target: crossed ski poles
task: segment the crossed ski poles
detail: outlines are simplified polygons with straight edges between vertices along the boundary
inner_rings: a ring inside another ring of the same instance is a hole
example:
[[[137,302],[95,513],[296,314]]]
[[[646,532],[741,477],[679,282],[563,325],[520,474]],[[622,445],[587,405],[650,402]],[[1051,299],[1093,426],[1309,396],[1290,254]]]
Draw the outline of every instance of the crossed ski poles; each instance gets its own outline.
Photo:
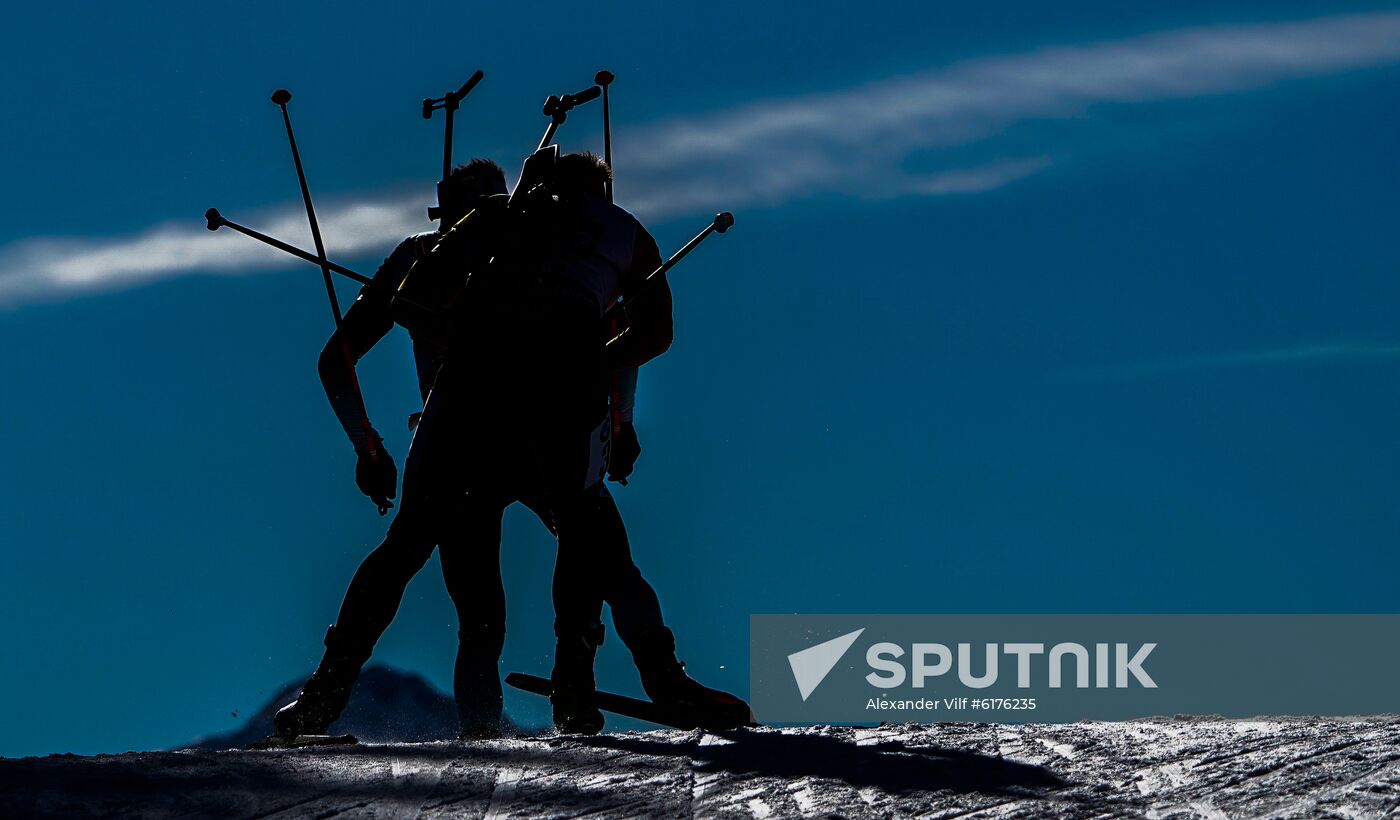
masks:
[[[227,227],[300,259],[315,264],[321,269],[335,325],[339,330],[343,318],[333,281],[332,272],[372,288],[381,287],[370,278],[330,261],[326,253],[287,108],[292,96],[286,89],[278,89],[270,99],[281,111],[315,248],[314,254],[225,218],[216,208],[209,208],[205,214],[208,230],[213,231]],[[551,120],[536,152],[549,145],[573,108],[598,98],[603,97],[604,158],[610,170],[612,165],[609,88],[616,77],[605,69],[595,74],[595,85],[576,93],[548,97],[542,111]],[[642,281],[639,287],[607,308],[603,314],[609,328],[608,339],[615,340],[627,331],[620,327],[627,305],[679,262],[712,233],[724,233],[735,223],[732,214],[721,211],[710,224]],[[449,92],[442,98],[422,100],[422,116],[430,120],[433,112],[440,109],[445,111],[443,182],[450,174],[454,115],[461,102],[485,76],[479,69],[456,92]],[[377,462],[383,455],[371,425],[347,342],[342,341],[341,348],[350,376],[351,387],[362,421],[371,459]],[[614,435],[621,432],[620,387],[618,376],[614,372],[610,387],[612,406],[611,425]],[[396,293],[393,297],[429,314],[438,315],[442,310],[418,304]],[[386,499],[374,499],[382,516],[394,505]],[[611,175],[605,186],[607,201],[613,202],[613,183]],[[437,218],[441,211],[441,186],[439,182],[439,207],[429,209],[429,218]]]
[[[643,278],[641,287],[636,289],[625,298],[611,305],[604,313],[604,318],[610,321],[617,319],[636,298],[679,262],[712,233],[725,233],[734,223],[734,216],[727,211],[716,214],[712,222],[655,270]],[[211,208],[205,214],[208,229],[214,231],[227,227],[309,263],[320,265],[323,261],[314,254],[226,218],[217,209]],[[383,287],[369,277],[329,260],[324,263],[332,272],[371,288]],[[409,305],[433,315],[440,315],[442,310],[411,301],[401,295],[392,297],[404,301]]]
[[[228,219],[215,208],[210,208],[205,213],[208,231],[216,231],[223,227],[227,227],[297,258],[319,266],[323,265],[332,272],[369,288],[384,291],[386,296],[401,300],[413,307],[431,313],[438,313],[437,309],[428,307],[407,298],[369,277],[312,253]]]
[[[227,227],[300,259],[316,264],[322,269],[335,324],[339,327],[342,317],[331,274],[336,273],[373,289],[381,286],[370,278],[329,260],[326,254],[287,108],[292,96],[288,90],[280,89],[272,95],[272,100],[281,110],[316,251],[314,255],[304,250],[226,218],[214,207],[205,212],[208,230],[213,231]],[[540,150],[548,145],[573,107],[603,97],[605,163],[612,167],[609,88],[616,76],[604,69],[595,75],[595,85],[576,93],[548,97],[542,111],[552,119],[539,145]],[[603,316],[614,323],[624,314],[627,306],[659,277],[667,272],[712,233],[725,233],[735,222],[730,212],[720,212],[710,224],[643,280],[642,286],[607,308]],[[444,178],[450,170],[453,116],[461,101],[485,76],[479,69],[456,92],[450,92],[442,98],[423,100],[422,109],[424,118],[430,118],[433,111],[441,109],[446,111],[444,158]],[[433,314],[439,314],[440,310],[413,302],[400,295],[395,295],[410,305]],[[609,203],[613,198],[613,183],[609,179],[606,192]]]

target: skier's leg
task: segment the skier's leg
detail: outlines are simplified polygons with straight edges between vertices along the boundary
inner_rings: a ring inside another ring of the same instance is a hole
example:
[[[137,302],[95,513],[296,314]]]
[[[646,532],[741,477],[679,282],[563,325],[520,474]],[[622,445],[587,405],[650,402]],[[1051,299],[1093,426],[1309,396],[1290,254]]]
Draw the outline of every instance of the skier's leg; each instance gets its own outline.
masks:
[[[585,590],[595,587],[584,578],[593,571],[587,560],[586,550],[565,548],[557,553],[553,584],[556,614],[555,627],[556,637],[555,666],[551,676],[555,692],[551,697],[555,724],[562,732],[592,734],[601,730],[605,719],[593,704],[591,694],[595,687],[594,662],[596,651],[603,641],[604,628],[601,622],[601,597],[595,602],[579,595],[578,584]],[[518,499],[537,515],[546,528],[558,537],[557,515],[547,505],[543,491],[523,495]],[[569,529],[570,535],[564,543],[574,547],[574,532]]]
[[[645,690],[652,701],[680,710],[707,728],[718,729],[744,725],[752,721],[749,705],[731,694],[705,687],[686,673],[684,663],[676,658],[674,634],[664,623],[655,591],[642,575],[632,558],[624,524],[615,503],[605,488],[600,486],[596,515],[588,522],[597,531],[597,538],[592,544],[596,579],[612,612],[618,635],[631,652]],[[569,584],[569,579],[556,577],[556,583]]]
[[[431,555],[434,547],[430,532],[417,521],[419,507],[406,497],[384,540],[361,564],[348,588],[335,624],[328,629],[324,642],[326,648],[322,660],[297,699],[276,714],[273,724],[278,735],[323,734],[343,711],[362,666],[367,662],[377,641],[394,617],[408,583]]]
[[[601,448],[607,423],[607,385],[596,315],[570,306],[555,305],[553,310],[537,311],[523,337],[526,368],[515,386],[522,408],[520,431],[527,468],[519,485],[541,493],[559,542],[553,588],[556,646],[551,702],[556,727],[565,732],[597,733],[604,723],[595,701],[594,657],[604,635],[601,620],[603,593],[594,559],[602,528],[598,525],[602,469]]]
[[[362,562],[347,590],[335,624],[327,632],[323,659],[295,701],[279,710],[273,721],[277,735],[324,734],[345,708],[358,675],[377,641],[394,617],[410,580],[430,557],[441,529],[444,505],[454,490],[447,467],[453,457],[452,401],[429,401],[405,463],[402,502],[383,542]]]
[[[522,493],[516,500],[536,515],[550,533],[557,536],[557,529],[554,523],[553,515],[549,509],[542,489],[536,487],[536,491]]]
[[[450,535],[439,545],[444,580],[457,611],[459,622],[459,643],[454,672],[454,691],[463,737],[490,737],[499,735],[502,712],[502,696],[499,662],[505,634],[505,597],[499,559],[502,513],[509,502],[479,493],[466,495]]]
[[[639,647],[646,645],[647,636],[666,629],[658,597],[633,560],[625,526],[614,500],[605,486],[600,485],[597,515],[594,523],[598,530],[596,561],[599,565],[599,575],[604,599],[611,611],[618,636],[635,656]]]
[[[633,649],[639,638],[665,627],[657,594],[632,561],[626,530],[614,500],[604,485],[599,484],[600,495],[596,520],[598,551],[594,559],[607,570],[599,572],[603,597],[612,612],[619,638],[629,649]],[[549,510],[542,493],[523,494],[518,500],[535,514],[551,532],[556,532],[553,513]],[[568,583],[570,579],[561,576],[556,562],[555,584]]]
[[[589,437],[552,437],[546,431],[535,454],[539,475],[545,479],[544,507],[558,534],[558,553],[553,589],[557,639],[552,701],[556,726],[567,732],[601,731],[602,717],[595,704],[594,657],[602,640],[601,607],[605,597],[614,607],[615,622],[633,655],[648,696],[655,702],[675,708],[709,729],[731,728],[752,722],[748,705],[732,694],[707,688],[689,677],[675,654],[675,635],[664,625],[656,595],[632,560],[624,526],[615,503],[600,480],[578,491],[579,476],[588,476]]]
[[[431,556],[436,544],[433,529],[425,519],[433,515],[433,510],[425,508],[406,496],[382,543],[366,557],[357,570],[346,592],[334,628],[345,643],[367,657],[396,614],[408,584]]]
[[[551,677],[554,688],[552,699],[555,725],[563,732],[592,734],[601,730],[604,719],[594,703],[593,693],[595,688],[594,663],[597,648],[602,644],[604,636],[601,614],[603,601],[591,544],[596,533],[596,493],[592,498],[576,493],[574,498],[551,503],[558,534],[558,549],[553,584],[556,641],[555,664]]]
[[[704,728],[714,730],[733,728],[753,723],[752,713],[748,704],[733,694],[707,687],[690,677],[683,662],[676,658],[674,636],[670,629],[663,626],[658,629],[644,633],[630,648],[645,691],[651,700],[684,714]]]

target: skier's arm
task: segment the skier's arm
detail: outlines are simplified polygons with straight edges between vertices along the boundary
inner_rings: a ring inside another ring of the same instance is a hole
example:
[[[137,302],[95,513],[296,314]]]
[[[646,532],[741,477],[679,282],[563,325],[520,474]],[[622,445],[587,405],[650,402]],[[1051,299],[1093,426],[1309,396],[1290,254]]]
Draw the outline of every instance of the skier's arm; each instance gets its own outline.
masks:
[[[641,447],[633,421],[633,412],[638,373],[638,369],[634,367],[616,372],[618,396],[618,413],[620,424],[613,437],[608,468],[608,476],[611,480],[624,484],[633,471],[636,462],[641,452]]]
[[[369,439],[372,429],[363,415],[363,404],[355,371],[357,361],[392,329],[394,323],[390,310],[390,295],[412,262],[414,255],[413,238],[400,244],[379,268],[374,277],[377,287],[365,287],[346,313],[340,326],[328,341],[319,358],[318,371],[331,406],[357,453],[363,453],[372,448]]]
[[[618,381],[618,393],[619,397],[618,408],[620,419],[624,424],[632,424],[638,378],[638,368],[630,367],[619,370],[617,375]]]
[[[638,225],[632,265],[622,284],[622,296],[627,299],[630,290],[645,288],[627,305],[628,329],[606,347],[608,369],[622,370],[638,367],[665,352],[673,341],[672,294],[664,274],[644,284],[646,276],[661,266],[660,253],[655,241],[645,229]]]

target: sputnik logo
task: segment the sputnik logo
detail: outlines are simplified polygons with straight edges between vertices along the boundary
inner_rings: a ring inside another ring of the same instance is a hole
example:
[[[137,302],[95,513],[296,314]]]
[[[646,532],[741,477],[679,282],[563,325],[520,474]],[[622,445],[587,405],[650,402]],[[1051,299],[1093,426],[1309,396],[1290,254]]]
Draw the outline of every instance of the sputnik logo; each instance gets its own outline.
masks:
[[[863,628],[788,655],[788,659],[802,699],[805,702],[864,631]]]

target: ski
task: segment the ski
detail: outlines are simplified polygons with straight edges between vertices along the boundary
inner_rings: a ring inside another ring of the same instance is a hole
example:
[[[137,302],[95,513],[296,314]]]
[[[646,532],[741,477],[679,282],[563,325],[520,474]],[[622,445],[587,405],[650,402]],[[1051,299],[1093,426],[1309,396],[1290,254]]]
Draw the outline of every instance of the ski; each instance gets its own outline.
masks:
[[[264,740],[250,744],[244,748],[250,750],[266,750],[289,749],[323,746],[352,745],[358,743],[357,737],[349,734],[335,735],[309,734],[290,737],[275,735],[270,736]]]
[[[595,692],[595,702],[598,709],[615,714],[685,731],[702,728],[701,722],[692,715],[686,715],[653,702],[599,690]],[[529,674],[511,672],[506,676],[505,681],[508,685],[526,692],[546,697],[552,695],[552,684],[549,679]]]

